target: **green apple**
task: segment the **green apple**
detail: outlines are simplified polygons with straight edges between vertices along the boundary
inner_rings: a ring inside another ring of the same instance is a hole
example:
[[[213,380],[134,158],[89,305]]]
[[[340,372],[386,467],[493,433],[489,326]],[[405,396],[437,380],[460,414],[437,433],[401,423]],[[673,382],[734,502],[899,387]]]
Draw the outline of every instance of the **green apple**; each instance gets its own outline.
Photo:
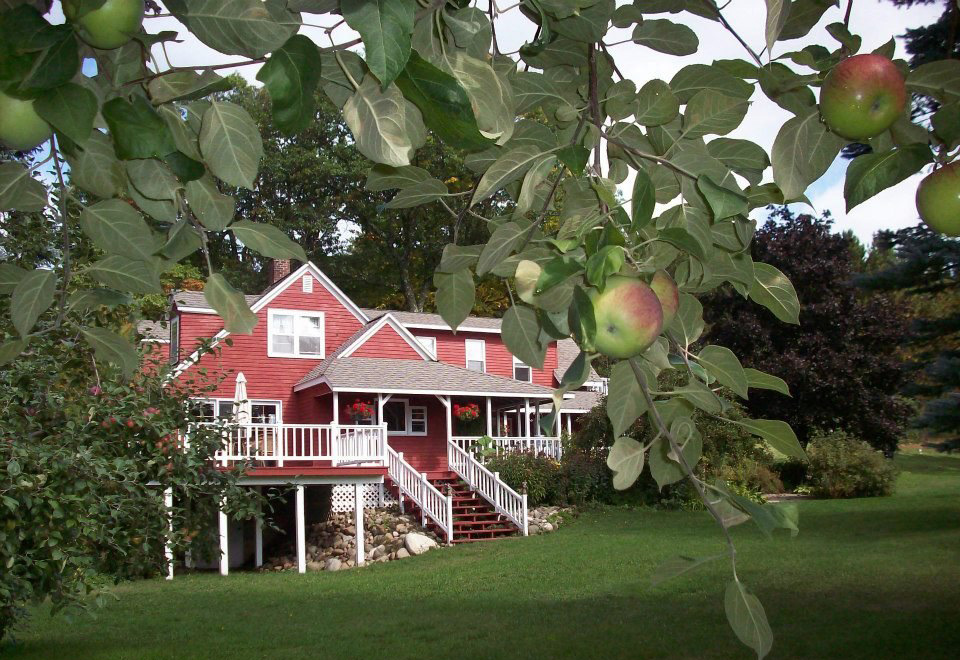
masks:
[[[923,179],[917,189],[916,200],[917,209],[921,218],[930,228],[949,236],[960,236],[960,162],[954,162],[938,169]]]
[[[24,151],[34,148],[52,136],[52,127],[40,117],[34,109],[32,101],[13,98],[0,92],[0,143],[8,149],[19,151]]]
[[[90,45],[99,49],[115,49],[129,42],[139,30],[145,13],[145,0],[107,0],[98,8],[81,15],[81,3],[76,0],[64,0],[63,5],[64,14],[69,21],[75,24],[81,37]]]
[[[665,270],[659,270],[654,275],[650,283],[650,286],[656,295],[661,305],[663,312],[663,326],[666,327],[671,323],[677,312],[679,305],[679,293],[677,285],[671,276]]]
[[[638,355],[647,349],[659,335],[663,327],[663,311],[656,294],[648,284],[637,278],[616,275],[609,277],[602,293],[592,289],[590,294],[596,322],[595,350],[610,357],[627,358]]]
[[[847,58],[831,70],[824,81],[820,94],[820,114],[831,131],[850,140],[865,140],[883,133],[903,114],[907,98],[904,76],[889,58],[874,54],[864,54]]]

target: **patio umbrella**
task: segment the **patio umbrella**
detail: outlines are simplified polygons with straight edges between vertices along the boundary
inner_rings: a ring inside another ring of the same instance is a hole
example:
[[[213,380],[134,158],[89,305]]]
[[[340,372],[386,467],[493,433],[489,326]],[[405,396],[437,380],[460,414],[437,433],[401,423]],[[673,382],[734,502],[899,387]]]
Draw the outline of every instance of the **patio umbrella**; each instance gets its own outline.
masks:
[[[250,424],[252,416],[252,407],[247,395],[247,381],[243,373],[238,372],[236,379],[234,402],[234,413],[238,424]]]

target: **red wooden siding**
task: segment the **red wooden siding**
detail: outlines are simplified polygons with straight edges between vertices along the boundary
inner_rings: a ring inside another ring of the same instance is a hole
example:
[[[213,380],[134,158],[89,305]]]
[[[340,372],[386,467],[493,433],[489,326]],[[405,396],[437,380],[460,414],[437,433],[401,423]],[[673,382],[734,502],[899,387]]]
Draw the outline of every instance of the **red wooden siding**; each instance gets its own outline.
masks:
[[[417,352],[393,327],[388,324],[382,327],[351,354],[352,357],[362,357],[408,359],[422,360],[423,359]]]
[[[405,459],[417,470],[423,472],[448,471],[446,448],[446,409],[435,396],[411,396],[394,398],[408,398],[410,406],[427,406],[427,436],[415,436],[388,434],[388,443],[395,451],[403,453]],[[346,395],[341,395],[341,399]]]
[[[461,331],[454,335],[451,331],[418,329],[410,329],[415,336],[434,337],[437,341],[438,360],[461,367],[466,367],[466,358],[465,339],[477,339],[485,341],[486,359],[486,371],[490,374],[513,379],[513,367],[512,356],[507,349],[499,333],[473,333]],[[533,382],[548,387],[554,387],[554,371],[558,365],[556,344],[552,342],[547,351],[543,368],[533,370]]]

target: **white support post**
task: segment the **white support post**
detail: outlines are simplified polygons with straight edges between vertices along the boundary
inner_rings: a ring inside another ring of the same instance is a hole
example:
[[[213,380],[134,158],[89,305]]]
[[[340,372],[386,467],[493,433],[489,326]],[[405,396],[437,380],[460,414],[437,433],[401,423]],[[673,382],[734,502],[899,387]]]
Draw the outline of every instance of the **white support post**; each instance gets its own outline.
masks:
[[[401,514],[405,514],[404,501],[404,496],[399,483],[397,485],[397,490],[399,506],[399,510]],[[401,463],[404,461],[403,452],[398,452],[398,456]]]
[[[523,536],[528,536],[528,496],[526,492],[521,495],[522,501],[522,513],[523,517],[522,522],[522,530]]]
[[[356,565],[359,566],[363,564],[365,559],[363,519],[363,498],[360,484],[354,484],[355,528],[356,526]]]
[[[566,427],[568,435],[572,435],[572,414],[568,413],[566,419]]]
[[[174,524],[173,517],[173,491],[171,487],[164,490],[164,504],[167,511],[168,519],[168,531],[172,537]],[[174,560],[172,546],[168,537],[165,547],[165,556],[167,564],[167,571],[166,580],[172,580],[174,576]]]
[[[258,499],[257,506],[257,512],[258,516],[255,523],[255,566],[258,568],[263,566],[263,525],[261,516],[262,514],[262,506],[260,501]],[[257,487],[258,494],[262,496],[262,487]]]
[[[421,480],[421,487],[420,494],[421,498],[421,503],[425,502],[426,497],[428,480],[425,472],[420,474]],[[423,506],[420,507],[421,513],[421,527],[426,527],[426,514],[425,510]]]
[[[529,398],[524,398],[524,427],[522,435],[524,437],[530,437],[530,402]]]
[[[539,437],[541,435],[540,424],[540,412],[541,404],[538,400],[536,407],[535,416],[535,423],[534,432],[532,435]]]
[[[219,526],[220,568],[220,574],[225,577],[229,572],[229,555],[228,532],[228,518],[222,504],[221,506],[218,520]]]
[[[297,561],[298,573],[306,573],[306,553],[305,530],[305,488],[303,484],[296,485],[295,513],[296,523],[296,541]]]
[[[453,523],[452,496],[448,494],[446,497],[446,508],[447,514],[446,518],[449,526],[447,530],[447,545],[452,545],[453,537]],[[450,492],[449,485],[447,491]]]
[[[491,397],[487,396],[486,399],[486,433],[489,437],[493,438],[493,427],[492,410]]]
[[[331,423],[335,425],[339,423],[339,401],[338,394],[335,390],[332,394],[332,414]]]

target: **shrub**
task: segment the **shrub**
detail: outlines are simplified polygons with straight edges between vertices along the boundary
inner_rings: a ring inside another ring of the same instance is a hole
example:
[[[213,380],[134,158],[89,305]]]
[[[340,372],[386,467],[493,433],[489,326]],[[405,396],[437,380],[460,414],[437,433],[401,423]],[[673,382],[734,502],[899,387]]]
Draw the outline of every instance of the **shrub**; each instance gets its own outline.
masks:
[[[560,464],[552,458],[530,452],[522,452],[492,457],[486,461],[486,467],[494,472],[499,472],[501,479],[518,491],[526,484],[529,504],[533,506],[553,503],[558,500],[558,487],[560,479]]]
[[[898,471],[893,463],[865,442],[843,431],[834,431],[827,434],[817,434],[806,448],[810,459],[808,474],[813,494],[820,497],[840,498],[876,496],[890,496],[893,492]]]

